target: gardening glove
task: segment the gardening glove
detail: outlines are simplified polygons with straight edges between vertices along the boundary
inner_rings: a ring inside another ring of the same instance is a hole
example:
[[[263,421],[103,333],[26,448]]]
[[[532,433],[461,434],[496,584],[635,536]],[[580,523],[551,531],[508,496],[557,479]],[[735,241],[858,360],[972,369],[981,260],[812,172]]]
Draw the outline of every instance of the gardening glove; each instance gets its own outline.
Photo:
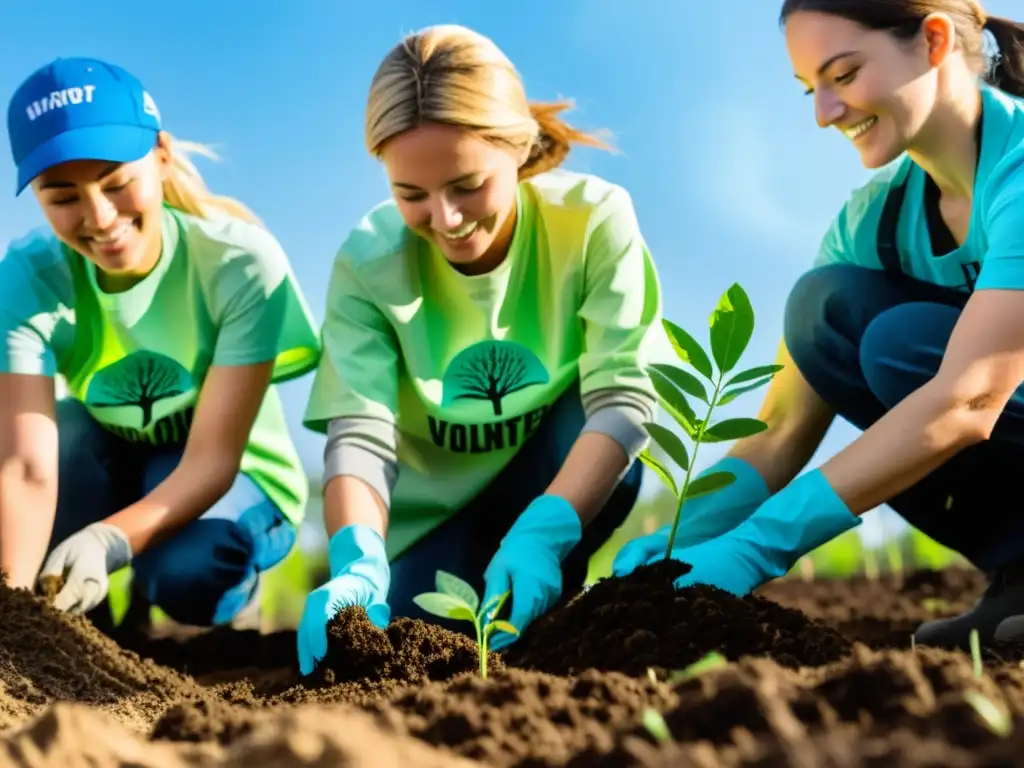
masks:
[[[99,605],[107,595],[109,587],[109,575],[130,563],[133,555],[130,543],[121,529],[108,523],[98,522],[90,525],[69,537],[55,547],[43,565],[38,578],[58,577],[63,579],[63,586],[55,597],[53,605],[60,610],[76,614],[84,614]]]
[[[692,570],[674,583],[679,588],[698,583],[709,584],[742,597],[766,582],[787,573],[801,556],[861,523],[861,518],[853,515],[819,470],[815,469],[797,478],[762,504],[753,515],[732,530],[718,537],[690,547],[673,549],[672,558],[691,564]]]
[[[297,633],[297,641],[300,673],[307,676],[327,653],[327,624],[342,608],[358,605],[365,606],[371,622],[381,629],[386,628],[390,620],[390,608],[386,601],[390,585],[390,567],[383,538],[372,528],[359,524],[352,524],[339,529],[329,540],[328,548],[331,579],[308,595]]]
[[[770,492],[761,475],[746,461],[732,457],[726,457],[698,475],[697,479],[713,472],[731,472],[736,478],[731,484],[717,491],[689,500],[683,506],[672,549],[689,547],[724,534],[751,516],[760,505],[769,498]],[[672,524],[668,524],[647,535],[639,537],[625,544],[616,555],[612,568],[613,576],[625,576],[640,566],[652,563],[665,557]]]
[[[551,608],[562,594],[562,574],[561,563],[582,537],[582,522],[573,507],[563,498],[552,495],[542,495],[531,503],[506,534],[485,572],[485,592],[483,605],[511,588],[509,621],[521,634],[533,620]],[[510,633],[494,632],[490,644],[494,650],[499,650],[514,642],[516,636]]]

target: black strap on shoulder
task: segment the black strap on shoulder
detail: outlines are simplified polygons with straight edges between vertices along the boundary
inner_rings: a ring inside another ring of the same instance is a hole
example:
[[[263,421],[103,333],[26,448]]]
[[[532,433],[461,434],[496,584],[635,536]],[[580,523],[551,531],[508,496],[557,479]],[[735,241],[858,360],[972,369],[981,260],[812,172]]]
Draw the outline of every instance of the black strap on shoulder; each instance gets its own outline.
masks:
[[[882,267],[887,273],[902,273],[900,256],[897,244],[897,228],[902,204],[905,196],[906,188],[910,174],[908,172],[897,186],[890,189],[885,201],[879,224],[877,236],[877,248]]]

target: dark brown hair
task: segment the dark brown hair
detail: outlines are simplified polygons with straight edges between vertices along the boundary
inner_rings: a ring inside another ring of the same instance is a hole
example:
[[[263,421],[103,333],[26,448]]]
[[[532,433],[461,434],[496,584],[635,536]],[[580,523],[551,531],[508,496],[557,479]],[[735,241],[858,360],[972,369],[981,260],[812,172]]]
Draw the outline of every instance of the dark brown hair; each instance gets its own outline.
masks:
[[[784,0],[779,22],[784,25],[793,13],[804,11],[816,12],[839,16],[871,29],[889,31],[899,39],[909,40],[917,34],[925,18],[931,13],[945,13],[952,19],[967,58],[989,83],[1015,96],[1024,97],[1024,25],[1002,17],[988,16],[977,0]],[[999,47],[999,54],[994,66],[990,68],[983,36],[985,30],[989,31]]]

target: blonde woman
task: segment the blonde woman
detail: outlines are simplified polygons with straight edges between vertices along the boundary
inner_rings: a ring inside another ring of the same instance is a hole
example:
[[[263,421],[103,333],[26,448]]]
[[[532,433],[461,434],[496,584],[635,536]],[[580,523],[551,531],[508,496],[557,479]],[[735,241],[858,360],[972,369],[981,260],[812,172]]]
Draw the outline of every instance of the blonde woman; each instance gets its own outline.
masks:
[[[510,589],[510,619],[522,632],[532,620],[583,585],[589,559],[626,517],[638,494],[642,464],[635,462],[656,402],[645,369],[650,341],[660,329],[659,283],[627,191],[592,175],[555,171],[573,144],[604,145],[571,127],[558,116],[567,104],[530,104],[516,69],[490,39],[458,26],[437,26],[406,38],[386,56],[371,84],[365,125],[368,150],[384,164],[394,196],[367,214],[342,245],[334,263],[323,332],[324,352],[308,406],[306,425],[328,434],[324,472],[325,524],[330,540],[331,579],[309,595],[299,631],[300,668],[307,674],[326,651],[325,625],[343,605],[363,605],[380,627],[396,616],[428,617],[413,604],[415,594],[433,589],[436,570],[447,570],[470,582],[485,599]],[[506,646],[514,637],[498,633],[493,647]]]
[[[282,559],[292,546],[307,496],[307,482],[286,427],[274,384],[314,369],[319,353],[317,333],[282,248],[240,203],[212,195],[162,125],[155,101],[134,76],[109,62],[76,58],[57,60],[33,73],[13,94],[8,111],[9,136],[17,172],[17,193],[31,187],[49,226],[12,243],[0,262],[0,562],[11,586],[30,588],[46,575],[64,577],[56,607],[100,619],[110,572],[132,565],[134,608],[157,605],[176,621],[198,625],[229,623],[253,598],[260,573]],[[55,400],[55,375],[66,378],[69,397]]]

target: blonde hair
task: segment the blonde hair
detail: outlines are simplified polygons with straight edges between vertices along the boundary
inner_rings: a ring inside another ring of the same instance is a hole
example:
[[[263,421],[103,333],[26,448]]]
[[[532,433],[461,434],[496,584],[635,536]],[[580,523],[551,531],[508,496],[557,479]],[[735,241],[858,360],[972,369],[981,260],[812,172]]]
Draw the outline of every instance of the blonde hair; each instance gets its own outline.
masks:
[[[437,25],[407,36],[389,52],[380,65],[371,83],[365,121],[365,142],[370,153],[379,158],[385,144],[394,137],[427,122],[450,124],[472,131],[484,139],[519,152],[528,150],[527,158],[519,169],[519,178],[524,179],[557,167],[567,158],[573,143],[604,149],[612,149],[595,135],[579,131],[560,119],[559,114],[574,105],[568,100],[546,103],[528,102],[520,75],[511,62],[492,40],[474,31],[458,25]]]
[[[214,194],[207,187],[200,173],[191,160],[191,155],[201,155],[216,162],[221,158],[210,148],[201,144],[177,139],[165,131],[164,135],[171,160],[168,174],[163,183],[163,196],[167,204],[181,211],[204,218],[211,218],[221,215],[226,215],[261,225],[261,221],[247,206],[232,198]]]

